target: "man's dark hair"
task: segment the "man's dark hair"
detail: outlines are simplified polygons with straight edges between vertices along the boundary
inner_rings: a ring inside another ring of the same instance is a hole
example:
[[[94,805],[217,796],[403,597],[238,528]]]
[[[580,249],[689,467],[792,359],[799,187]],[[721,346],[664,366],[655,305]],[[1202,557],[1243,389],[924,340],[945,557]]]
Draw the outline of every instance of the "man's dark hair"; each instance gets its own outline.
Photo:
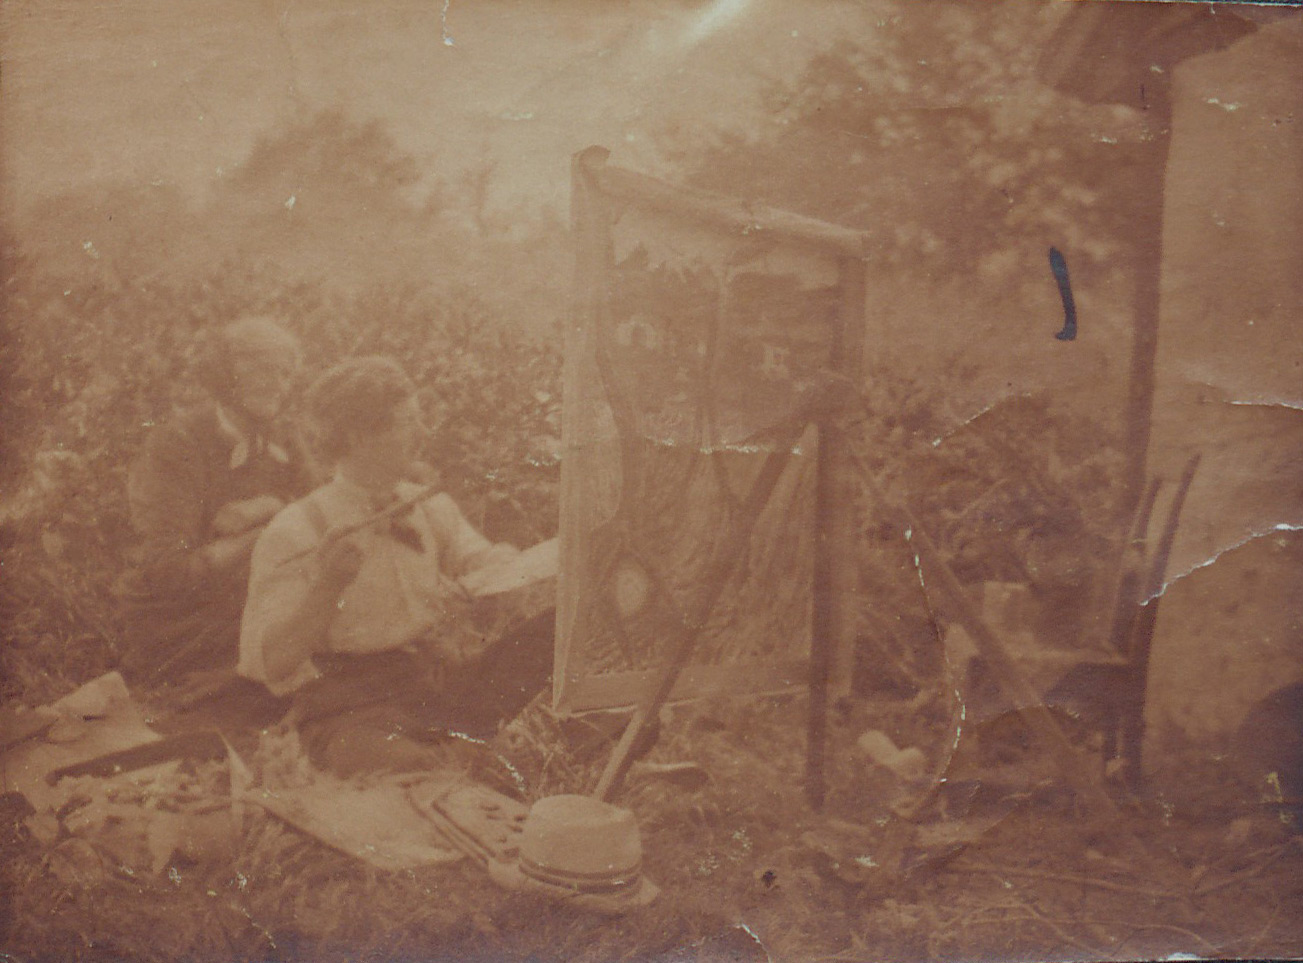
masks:
[[[346,454],[351,437],[359,434],[384,432],[392,427],[394,412],[398,405],[417,394],[415,385],[397,362],[381,355],[348,359],[326,371],[308,388],[306,406],[311,428],[313,446],[326,462],[334,463]]]

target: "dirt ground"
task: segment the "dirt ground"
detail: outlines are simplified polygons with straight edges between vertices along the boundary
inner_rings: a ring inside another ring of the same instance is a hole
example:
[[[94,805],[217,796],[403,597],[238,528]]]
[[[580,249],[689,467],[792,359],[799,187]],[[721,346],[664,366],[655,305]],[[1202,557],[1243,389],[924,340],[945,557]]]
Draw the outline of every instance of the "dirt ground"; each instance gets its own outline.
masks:
[[[950,735],[923,739],[929,710],[918,701],[870,701],[834,715],[829,756],[829,794],[822,812],[812,811],[804,797],[804,698],[779,697],[675,706],[662,719],[662,735],[648,762],[699,762],[706,777],[693,786],[635,772],[618,801],[637,814],[648,876],[662,888],[656,902],[614,918],[586,912],[544,898],[499,890],[473,861],[388,874],[339,853],[260,811],[251,814],[237,840],[194,858],[175,858],[158,874],[118,869],[89,842],[70,836],[43,846],[13,820],[7,847],[8,904],[3,952],[13,960],[616,960],[707,961],[1148,959],[1186,953],[1201,957],[1287,957],[1303,948],[1303,848],[1276,810],[1248,805],[1225,773],[1193,770],[1186,786],[1150,786],[1143,796],[1119,798],[1115,812],[1090,812],[1056,780],[1053,762],[1015,733],[964,734],[945,783],[901,784],[856,748],[855,737],[875,727],[939,760]],[[558,746],[549,725],[539,716],[521,727],[507,752],[524,781],[526,799],[590,788],[606,756],[600,751],[582,759]]]

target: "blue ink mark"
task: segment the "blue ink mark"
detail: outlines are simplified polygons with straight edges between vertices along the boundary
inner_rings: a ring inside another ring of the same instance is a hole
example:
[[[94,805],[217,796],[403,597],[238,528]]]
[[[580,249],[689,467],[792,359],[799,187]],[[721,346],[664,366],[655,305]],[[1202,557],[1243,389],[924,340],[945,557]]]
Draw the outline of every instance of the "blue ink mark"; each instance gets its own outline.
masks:
[[[1063,329],[1054,335],[1059,341],[1074,341],[1077,333],[1077,322],[1075,305],[1070,283],[1068,270],[1065,258],[1057,248],[1049,247],[1049,261],[1062,299],[1065,319]]]

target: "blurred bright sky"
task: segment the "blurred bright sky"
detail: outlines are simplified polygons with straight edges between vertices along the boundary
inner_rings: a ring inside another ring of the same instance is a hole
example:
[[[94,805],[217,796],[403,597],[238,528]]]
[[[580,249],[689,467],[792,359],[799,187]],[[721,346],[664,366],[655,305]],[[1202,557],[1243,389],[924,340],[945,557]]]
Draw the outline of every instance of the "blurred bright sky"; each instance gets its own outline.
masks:
[[[497,161],[499,202],[535,201],[564,207],[570,154],[594,142],[612,147],[620,160],[649,170],[660,167],[648,134],[668,130],[685,137],[703,125],[745,126],[760,122],[756,94],[765,78],[791,77],[811,55],[839,36],[874,29],[873,4],[828,0],[817,5],[769,0],[547,0],[381,0],[364,4],[351,0],[103,0],[9,0],[3,7],[2,84],[6,198],[20,210],[33,200],[99,179],[175,185],[196,196],[244,159],[256,138],[298,114],[338,104],[360,119],[381,117],[428,171],[449,177],[489,156]]]

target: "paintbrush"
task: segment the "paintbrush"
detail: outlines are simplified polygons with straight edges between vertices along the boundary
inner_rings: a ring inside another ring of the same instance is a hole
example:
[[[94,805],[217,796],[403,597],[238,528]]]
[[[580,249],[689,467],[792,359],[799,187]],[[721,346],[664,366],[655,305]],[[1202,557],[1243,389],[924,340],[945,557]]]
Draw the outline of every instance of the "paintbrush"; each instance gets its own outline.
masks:
[[[441,487],[438,483],[426,486],[407,498],[395,502],[363,520],[343,527],[335,532],[330,539],[326,539],[311,547],[289,556],[280,563],[282,565],[297,561],[316,553],[329,544],[406,512],[419,503],[438,493]]]

